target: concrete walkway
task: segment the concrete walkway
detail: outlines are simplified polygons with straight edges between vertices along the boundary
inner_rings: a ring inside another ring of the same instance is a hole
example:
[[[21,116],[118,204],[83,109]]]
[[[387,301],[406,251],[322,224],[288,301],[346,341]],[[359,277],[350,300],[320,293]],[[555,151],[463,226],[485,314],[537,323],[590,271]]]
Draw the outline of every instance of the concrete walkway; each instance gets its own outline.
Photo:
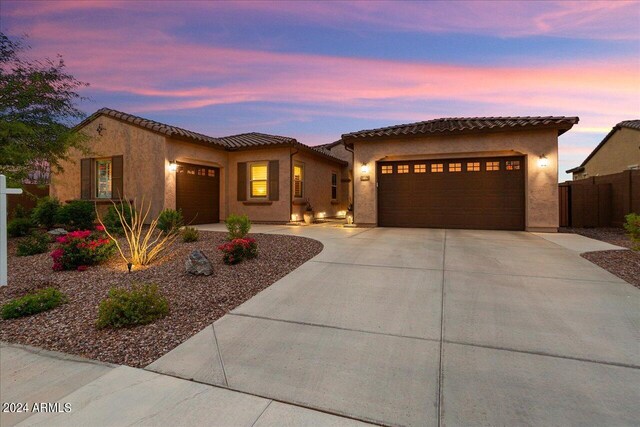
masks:
[[[322,253],[155,362],[146,369],[371,422],[392,425],[635,425],[640,417],[640,291],[579,256],[579,248],[599,246],[585,237],[566,241],[556,234],[550,240],[525,232],[413,229],[344,229],[329,225],[308,227],[254,226],[253,232],[293,234],[315,238],[325,244]],[[212,225],[203,229],[223,230],[223,225]]]
[[[16,345],[0,343],[0,394],[3,402],[26,402],[31,409],[34,403],[59,403],[61,413],[0,413],[0,426],[66,426],[91,427],[114,426],[241,426],[254,427],[283,426],[364,426],[364,423],[263,398],[129,367],[106,364],[65,354]],[[70,404],[70,411],[63,412],[64,404]]]

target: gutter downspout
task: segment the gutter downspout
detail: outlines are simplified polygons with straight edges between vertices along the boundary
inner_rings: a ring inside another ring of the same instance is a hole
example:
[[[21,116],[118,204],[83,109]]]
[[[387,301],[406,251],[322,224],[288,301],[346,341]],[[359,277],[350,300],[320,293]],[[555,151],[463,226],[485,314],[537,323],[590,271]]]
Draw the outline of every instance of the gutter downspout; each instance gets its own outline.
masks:
[[[289,210],[290,212],[288,221],[291,222],[292,221],[293,207],[293,197],[294,193],[293,182],[293,156],[299,152],[299,151],[296,147],[295,152],[290,153],[290,185]]]

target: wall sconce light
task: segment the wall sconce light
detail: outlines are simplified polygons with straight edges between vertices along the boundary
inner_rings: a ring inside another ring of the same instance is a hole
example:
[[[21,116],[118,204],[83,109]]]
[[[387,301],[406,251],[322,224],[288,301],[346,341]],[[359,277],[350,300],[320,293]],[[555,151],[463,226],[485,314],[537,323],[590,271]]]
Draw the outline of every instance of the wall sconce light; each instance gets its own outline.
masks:
[[[544,168],[548,166],[549,162],[545,155],[541,155],[538,160],[538,165],[540,168]]]
[[[299,217],[298,219],[298,214],[295,214],[295,213],[291,215],[291,221],[294,222],[298,221]]]
[[[363,175],[367,175],[368,174],[370,170],[368,165],[367,163],[363,163],[361,167],[361,172]]]
[[[174,161],[170,161],[169,164],[169,171],[174,172],[177,170],[177,163]]]

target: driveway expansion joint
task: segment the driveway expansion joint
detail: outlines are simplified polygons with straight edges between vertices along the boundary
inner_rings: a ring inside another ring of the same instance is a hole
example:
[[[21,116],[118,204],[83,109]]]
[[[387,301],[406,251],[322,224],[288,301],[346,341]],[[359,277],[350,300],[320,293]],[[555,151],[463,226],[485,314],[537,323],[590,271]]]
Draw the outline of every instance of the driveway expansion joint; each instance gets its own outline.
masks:
[[[582,362],[626,368],[633,369],[640,369],[640,365],[635,365],[617,362],[605,361],[562,355],[539,351],[525,350],[503,347],[473,343],[470,343],[445,339],[442,343],[451,344],[471,347],[475,347],[501,351],[525,354],[570,360]]]
[[[388,333],[363,330],[357,329],[347,328],[336,326],[319,324],[315,323],[294,321],[290,320],[273,318],[248,314],[244,313],[230,312],[226,314],[229,315],[250,318],[254,319],[270,321],[305,326],[322,328],[333,329],[350,332],[354,332],[367,334],[400,338],[433,342],[440,342],[440,339],[412,336],[400,335]]]
[[[499,276],[520,277],[530,278],[547,279],[551,279],[571,281],[586,282],[604,283],[611,284],[627,284],[629,283],[621,279],[617,281],[609,280],[588,279],[578,278],[564,277],[550,276],[534,275],[530,275],[511,273],[493,273],[474,270],[446,269],[445,270],[446,272],[467,273],[471,273],[481,275]]]
[[[440,335],[439,343],[440,347],[438,367],[438,382],[437,386],[438,390],[436,397],[437,400],[436,407],[437,425],[440,426],[442,417],[442,405],[443,395],[442,391],[443,377],[443,368],[444,348],[443,344],[445,323],[444,325],[445,291],[445,277],[446,269],[445,271],[446,259],[446,239],[447,237],[445,229],[442,243],[443,243],[442,252],[443,250],[442,259],[442,269],[441,292]]]
[[[310,262],[316,263],[331,264],[353,266],[360,267],[387,268],[391,269],[412,270],[440,271],[443,269],[425,268],[418,267],[400,266],[383,265],[367,264],[349,263],[345,262],[325,261],[311,259],[306,263],[312,263]]]
[[[211,327],[213,331],[214,343],[215,344],[223,374],[224,382],[225,382],[225,386],[229,387],[229,385],[227,377],[223,359],[222,356],[218,342],[214,324],[212,322]]]

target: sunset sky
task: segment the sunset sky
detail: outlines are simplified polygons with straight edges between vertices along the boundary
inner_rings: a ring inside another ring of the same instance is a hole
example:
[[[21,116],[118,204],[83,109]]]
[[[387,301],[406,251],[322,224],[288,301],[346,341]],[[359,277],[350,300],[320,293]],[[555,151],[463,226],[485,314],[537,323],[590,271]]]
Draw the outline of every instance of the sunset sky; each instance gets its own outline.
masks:
[[[0,1],[0,30],[10,36],[27,35],[33,58],[63,56],[71,74],[92,85],[82,93],[91,99],[80,106],[87,114],[106,106],[215,136],[255,131],[291,136],[311,145],[335,141],[343,132],[443,117],[513,115],[578,115],[581,123],[560,138],[560,181],[568,178],[564,170],[578,165],[618,121],[640,117],[640,2],[615,1],[593,2],[317,2],[114,2],[110,1],[38,2]]]

